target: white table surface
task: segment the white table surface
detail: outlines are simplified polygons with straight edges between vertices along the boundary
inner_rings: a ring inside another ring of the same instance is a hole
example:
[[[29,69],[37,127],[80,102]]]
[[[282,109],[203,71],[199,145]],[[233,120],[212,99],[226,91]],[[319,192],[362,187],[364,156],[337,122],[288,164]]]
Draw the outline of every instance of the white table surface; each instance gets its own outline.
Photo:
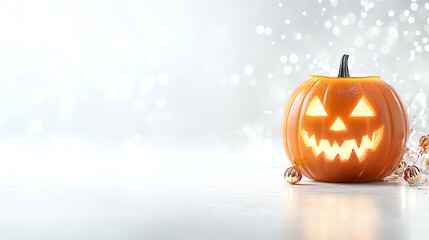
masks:
[[[0,143],[0,239],[425,239],[429,233],[429,191],[427,187],[409,186],[403,183],[378,182],[357,184],[330,184],[304,179],[297,185],[289,185],[283,181],[283,172],[288,165],[281,149],[275,146],[268,152],[261,148],[247,147],[230,148],[218,145],[170,146],[140,143],[102,144],[89,141],[54,139],[47,141],[26,141],[8,139]]]

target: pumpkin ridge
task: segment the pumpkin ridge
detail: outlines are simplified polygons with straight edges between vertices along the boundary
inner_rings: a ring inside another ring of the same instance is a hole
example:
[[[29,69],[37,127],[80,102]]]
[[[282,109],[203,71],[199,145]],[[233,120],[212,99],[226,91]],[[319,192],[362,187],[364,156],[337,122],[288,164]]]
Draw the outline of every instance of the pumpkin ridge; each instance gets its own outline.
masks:
[[[314,83],[310,88],[309,87],[305,93],[304,92],[303,100],[300,104],[299,110],[297,114],[297,120],[299,121],[296,121],[297,126],[295,127],[299,128],[299,125],[302,120],[302,109],[306,99],[309,93],[313,91],[314,87],[322,82],[321,80],[317,78]],[[295,141],[297,141],[299,152],[300,157],[301,159],[303,155],[301,149],[301,142],[299,138],[300,138],[299,131],[295,131],[294,136]],[[306,167],[307,165],[305,164],[305,171],[302,172],[304,172],[310,177],[313,179],[314,179],[313,173],[311,173],[310,169]],[[302,168],[301,164],[297,167]]]
[[[326,106],[326,102],[328,91],[330,87],[331,83],[329,80],[326,85],[326,88],[324,89],[323,96],[323,106]],[[323,165],[325,169],[326,169],[326,168],[328,165],[327,166],[326,161]],[[322,125],[325,125],[325,121],[327,120],[323,120]]]
[[[363,175],[364,175],[366,171],[366,167],[365,166],[362,170],[362,173],[354,179],[353,178],[353,182],[359,181],[359,178]],[[358,85],[361,91],[364,95],[366,94],[365,89],[363,86],[362,81],[361,83],[359,80]],[[368,119],[366,121],[366,127],[367,131],[365,132],[369,132],[370,130],[370,125],[369,127],[370,123]],[[368,83],[371,84],[373,83]]]
[[[389,105],[388,106],[388,109],[392,109],[391,108],[389,101],[388,101],[386,96],[383,91],[380,90],[380,83],[379,86],[374,86],[375,89],[380,92],[381,95],[383,96],[385,104]],[[393,129],[394,125],[393,122],[392,111],[388,111],[389,115],[390,129],[389,135],[392,135],[390,134],[395,131]],[[380,179],[380,175],[381,176],[385,173],[384,170],[386,168],[382,168],[384,169],[376,176],[376,179]],[[392,143],[391,136],[387,136],[387,138],[389,142],[388,146],[391,146]],[[384,158],[388,158],[390,151],[386,151],[386,157]],[[391,173],[390,172],[384,175],[386,175],[386,176]],[[396,163],[395,166],[393,167],[396,167]],[[376,85],[378,85],[377,84],[373,84]],[[386,138],[386,136],[383,137]],[[381,86],[383,86],[382,84]],[[388,132],[387,130],[386,132]]]
[[[409,131],[408,121],[408,117],[406,113],[405,108],[399,96],[392,86],[384,82],[380,84],[382,85],[389,89],[390,92],[394,97],[399,106],[402,111],[401,113],[402,119],[404,123],[404,128],[405,126],[406,131],[404,131],[405,135],[404,137],[405,141],[404,142],[403,140],[401,152],[406,146],[407,140],[409,136],[410,132]],[[393,172],[396,166],[396,164],[389,172],[389,173]]]
[[[400,106],[403,112],[404,113],[406,113],[407,112],[405,107],[404,106],[400,96],[399,95],[394,88],[390,85],[386,83],[386,84],[394,95],[395,95],[396,99]],[[408,121],[408,116],[407,114],[401,114],[403,118],[404,122],[404,124],[405,128],[409,128],[407,123]],[[405,139],[408,139],[410,132],[408,131],[404,132],[406,133]],[[405,140],[403,147],[406,147],[406,142]]]
[[[311,79],[307,80],[307,84],[305,84],[304,84],[299,87],[292,93],[291,97],[290,102],[288,101],[283,114],[283,123],[282,130],[283,143],[288,147],[286,148],[285,149],[287,154],[289,158],[292,158],[289,144],[287,144],[288,139],[287,132],[287,127],[285,126],[289,120],[290,113],[290,109],[294,102],[295,102],[296,98],[302,89],[304,89],[307,85],[310,85],[315,78],[309,78]],[[291,161],[292,163],[292,159],[290,159]],[[317,80],[318,79],[314,80],[317,81]],[[313,85],[315,84],[314,82]]]

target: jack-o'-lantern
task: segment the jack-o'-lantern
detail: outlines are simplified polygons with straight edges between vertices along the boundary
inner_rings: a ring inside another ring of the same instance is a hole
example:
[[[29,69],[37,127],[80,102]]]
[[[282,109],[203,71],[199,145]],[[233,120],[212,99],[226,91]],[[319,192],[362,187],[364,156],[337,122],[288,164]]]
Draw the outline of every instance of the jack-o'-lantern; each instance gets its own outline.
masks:
[[[403,156],[409,135],[409,127],[407,115],[403,104],[397,92],[389,85],[376,76],[362,77],[350,77],[347,64],[348,55],[344,55],[341,62],[338,77],[313,76],[294,91],[288,100],[285,107],[282,122],[282,135],[286,154],[290,161],[297,166],[304,176],[318,181],[335,182],[359,182],[379,180],[393,172]]]

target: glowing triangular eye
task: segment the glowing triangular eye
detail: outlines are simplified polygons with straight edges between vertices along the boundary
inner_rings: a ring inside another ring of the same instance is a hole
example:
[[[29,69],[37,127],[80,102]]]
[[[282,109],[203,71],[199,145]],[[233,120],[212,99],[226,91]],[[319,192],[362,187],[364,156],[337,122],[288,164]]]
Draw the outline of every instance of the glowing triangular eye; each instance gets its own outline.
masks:
[[[319,98],[317,97],[318,96],[314,97],[308,106],[307,111],[306,109],[305,115],[312,116],[327,116],[327,114]]]
[[[362,97],[357,105],[354,109],[350,116],[354,117],[367,116],[375,116],[374,111],[365,97]]]

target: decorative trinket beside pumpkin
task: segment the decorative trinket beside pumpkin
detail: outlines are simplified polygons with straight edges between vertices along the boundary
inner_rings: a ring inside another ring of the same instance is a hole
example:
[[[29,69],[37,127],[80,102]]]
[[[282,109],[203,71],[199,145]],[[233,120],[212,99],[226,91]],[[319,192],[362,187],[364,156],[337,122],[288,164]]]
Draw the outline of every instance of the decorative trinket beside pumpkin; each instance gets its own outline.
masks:
[[[397,166],[393,172],[393,174],[394,174],[398,176],[402,176],[403,173],[407,164],[405,161],[401,161]]]
[[[409,166],[405,169],[404,174],[404,178],[409,184],[413,184],[417,182],[421,179],[421,174],[420,170],[417,166],[413,165],[414,166]]]
[[[301,180],[302,176],[299,170],[299,169],[296,168],[296,166],[292,166],[294,167],[290,167],[285,171],[284,176],[285,181],[291,184],[295,184],[299,182]]]
[[[422,136],[419,140],[419,146],[422,147],[425,153],[429,153],[429,135],[426,135]]]
[[[389,85],[376,76],[362,77],[350,77],[348,69],[348,55],[343,55],[338,77],[313,76],[294,91],[287,102],[284,111],[282,122],[282,135],[285,151],[290,161],[297,166],[304,176],[315,180],[329,182],[359,182],[379,180],[387,176],[395,170],[402,158],[410,132],[407,115],[403,104],[397,92]]]

